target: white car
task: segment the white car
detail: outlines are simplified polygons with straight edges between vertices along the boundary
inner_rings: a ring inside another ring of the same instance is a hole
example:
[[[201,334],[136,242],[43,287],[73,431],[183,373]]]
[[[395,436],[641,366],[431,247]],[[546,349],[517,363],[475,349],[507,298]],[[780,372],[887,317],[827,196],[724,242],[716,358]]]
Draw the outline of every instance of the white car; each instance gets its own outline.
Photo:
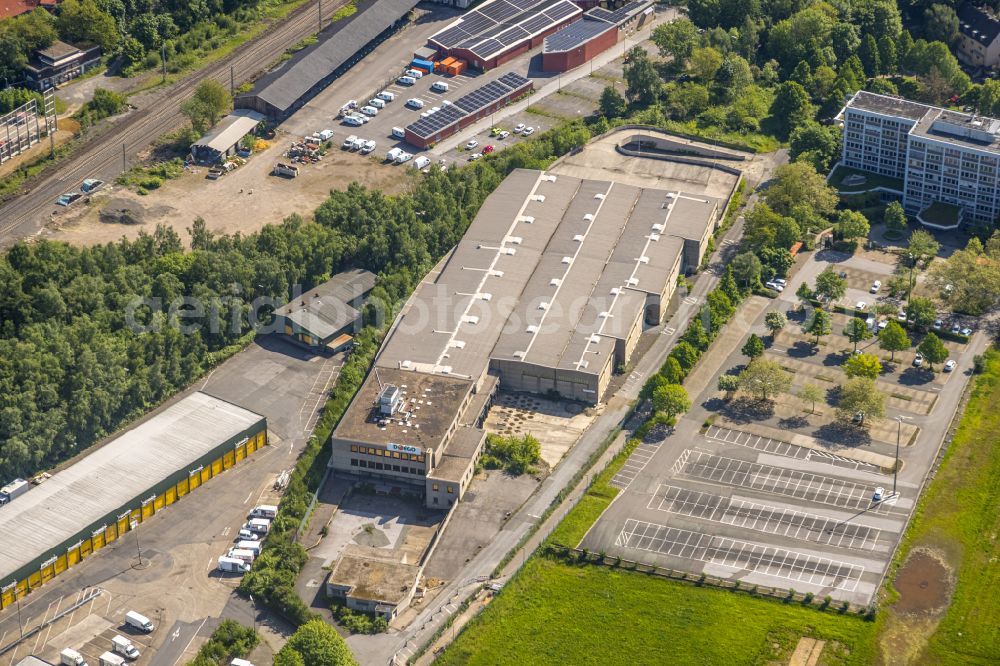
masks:
[[[367,140],[363,145],[360,151],[363,154],[368,154],[372,152],[376,149],[377,145],[374,140]]]
[[[364,114],[361,114],[357,113],[352,116],[353,117],[359,120],[363,124],[367,123],[370,121],[370,117]]]
[[[469,162],[475,161],[481,158],[482,157],[482,153],[477,152],[470,155],[468,159]]]
[[[914,359],[913,364],[914,367],[922,367],[923,357],[921,353],[917,352]]]
[[[957,365],[956,361],[950,358],[944,365],[944,372],[950,372],[954,370]]]
[[[767,282],[765,286],[770,289],[771,289],[780,293],[784,290],[784,285],[772,280],[772,281]]]
[[[499,133],[498,133],[496,139],[501,140],[506,139],[509,135],[510,137],[510,132],[505,130],[504,130]]]
[[[862,301],[858,301],[856,304],[855,309],[858,311],[864,311],[867,309],[868,305],[866,302]]]
[[[878,330],[881,331],[885,329],[889,323],[887,319],[884,319],[878,322]]]
[[[378,115],[378,109],[372,106],[365,106],[361,108],[361,112],[367,116],[372,117]]]
[[[967,337],[971,336],[972,332],[973,332],[971,328],[967,327],[965,327],[960,330],[960,334]]]
[[[933,330],[935,330],[940,331],[943,326],[944,325],[942,319],[938,319],[934,321],[932,326]]]
[[[536,128],[532,127],[527,127],[523,130],[522,135],[524,136],[528,136],[534,133]]]
[[[407,69],[404,73],[405,75],[414,79],[419,79],[423,77],[423,73],[417,70],[413,69]]]
[[[356,127],[364,124],[364,122],[354,115],[349,115],[342,120],[345,125]]]
[[[885,493],[885,489],[882,487],[877,487],[873,495],[872,500],[873,503],[880,502],[884,499]]]
[[[882,285],[880,281],[876,280],[877,281],[874,281],[870,289],[870,293],[874,294],[879,292],[880,289]]]
[[[357,135],[351,135],[346,138],[342,144],[342,149],[347,149],[349,150],[353,148],[354,144],[357,139]]]
[[[783,286],[787,286],[787,282],[786,279],[782,278],[774,278],[772,281]]]
[[[524,131],[526,126],[522,123],[518,123],[513,129],[514,134],[519,134]]]
[[[368,106],[374,107],[378,109],[384,109],[386,104],[385,100],[376,97],[368,101]]]
[[[478,145],[478,141],[474,139],[471,140],[466,143],[465,147],[466,149],[471,150],[477,147]]]
[[[424,102],[417,98],[409,98],[406,103],[405,106],[415,109],[420,109],[424,107]]]

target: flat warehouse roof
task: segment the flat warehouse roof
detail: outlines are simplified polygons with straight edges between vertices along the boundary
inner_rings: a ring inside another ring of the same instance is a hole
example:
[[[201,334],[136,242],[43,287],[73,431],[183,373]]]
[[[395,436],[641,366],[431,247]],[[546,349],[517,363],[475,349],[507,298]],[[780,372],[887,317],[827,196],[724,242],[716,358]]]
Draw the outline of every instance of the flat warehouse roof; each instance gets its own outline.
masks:
[[[197,391],[179,401],[110,442],[0,509],[0,575],[4,578],[63,544],[89,526],[131,502],[173,474],[194,464],[223,443],[262,422],[265,418],[246,409]]]
[[[225,152],[237,143],[245,136],[254,130],[258,123],[264,120],[264,116],[254,111],[245,109],[235,109],[221,120],[218,125],[194,143],[192,147],[206,147],[221,153]]]

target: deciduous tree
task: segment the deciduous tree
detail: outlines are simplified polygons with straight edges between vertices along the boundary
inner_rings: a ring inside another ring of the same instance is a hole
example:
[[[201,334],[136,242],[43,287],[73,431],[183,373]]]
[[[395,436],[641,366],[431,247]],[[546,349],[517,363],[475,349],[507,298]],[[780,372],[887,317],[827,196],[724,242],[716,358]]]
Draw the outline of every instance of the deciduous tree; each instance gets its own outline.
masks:
[[[685,389],[680,384],[669,384],[655,388],[650,399],[654,410],[666,414],[669,419],[673,419],[677,415],[690,409],[691,402]]]
[[[874,380],[866,377],[858,377],[850,379],[840,387],[837,408],[840,418],[856,423],[862,427],[868,418],[878,418],[884,416],[886,395],[878,389]],[[861,417],[855,421],[856,415]]]
[[[745,356],[749,358],[751,364],[757,359],[763,355],[765,350],[763,342],[756,334],[751,333],[751,334],[741,349],[741,353]]]
[[[894,355],[896,351],[903,351],[907,349],[911,346],[911,342],[904,329],[895,321],[890,320],[886,326],[879,334],[879,344],[882,349],[891,352],[890,360],[894,362]]]
[[[815,336],[814,345],[818,346],[820,337],[830,334],[832,330],[832,321],[830,316],[825,310],[817,309],[813,311],[812,315],[806,323],[804,330],[807,333]]]
[[[811,414],[815,412],[815,404],[824,399],[825,395],[824,391],[817,385],[812,383],[807,383],[801,387],[797,395],[801,399],[811,404],[810,412]]]
[[[839,234],[846,240],[851,240],[861,238],[867,238],[870,231],[870,225],[864,215],[856,211],[848,210],[842,210],[838,215],[836,228]]]
[[[764,321],[765,326],[769,331],[773,339],[779,331],[783,329],[787,324],[787,318],[784,313],[776,311],[766,313]]]
[[[623,117],[627,111],[627,106],[624,98],[618,92],[614,86],[608,85],[603,90],[599,102],[601,113],[607,118],[611,119]]]
[[[853,350],[856,351],[859,343],[872,337],[872,334],[865,322],[856,317],[852,317],[842,332],[854,345]]]
[[[842,278],[830,268],[828,267],[817,276],[815,282],[815,294],[833,301],[841,298],[846,294],[847,284],[846,280]]]
[[[947,349],[937,335],[932,332],[927,334],[918,346],[917,351],[922,354],[929,368],[933,373],[933,365],[937,363],[942,363],[947,359],[949,354]]]
[[[872,379],[877,379],[881,372],[882,368],[881,364],[876,356],[872,354],[852,354],[844,364],[843,368],[846,375],[851,378],[858,377],[866,377]]]
[[[906,231],[907,227],[907,220],[902,205],[897,201],[892,201],[886,208],[883,220],[887,230],[902,233]]]
[[[725,400],[731,400],[736,391],[740,389],[740,379],[738,376],[729,374],[722,374],[718,379],[718,390],[725,392]]]
[[[787,392],[791,384],[791,375],[776,362],[764,359],[751,364],[739,374],[740,388],[745,391],[763,400],[769,400],[781,393]]]

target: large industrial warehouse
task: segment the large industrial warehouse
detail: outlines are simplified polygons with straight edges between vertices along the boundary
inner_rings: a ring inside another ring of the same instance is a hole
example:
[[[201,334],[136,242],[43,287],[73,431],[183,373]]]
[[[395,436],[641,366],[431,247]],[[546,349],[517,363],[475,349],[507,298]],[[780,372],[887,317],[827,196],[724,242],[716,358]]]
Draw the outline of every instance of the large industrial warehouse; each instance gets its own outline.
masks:
[[[464,59],[471,66],[481,70],[492,69],[542,44],[544,37],[576,20],[582,13],[581,8],[569,0],[489,0],[430,37],[428,45],[437,50],[440,55]]]
[[[600,402],[616,367],[626,364],[645,325],[661,322],[680,273],[698,267],[724,203],[714,198],[520,169],[513,172],[487,200],[435,280],[423,282],[388,337],[367,380],[334,433],[332,467],[361,475],[387,476],[396,481],[423,486],[428,507],[445,508],[461,497],[472,475],[485,435],[479,426],[497,388],[547,394],[592,404]]]
[[[319,42],[302,50],[287,62],[260,78],[250,93],[237,96],[234,101],[235,108],[251,109],[263,114],[273,121],[285,119],[352,66],[371,49],[403,23],[406,16],[417,4],[417,0],[358,0],[356,14],[336,22],[319,34]]]
[[[132,524],[145,520],[267,444],[265,417],[198,391],[186,397],[53,476],[0,509],[0,578],[4,583],[0,591],[0,607],[6,607],[129,531]]]
[[[509,72],[471,92],[464,95],[451,104],[443,107],[438,111],[419,119],[405,128],[405,137],[409,143],[420,148],[426,148],[454,134],[503,107],[533,90],[533,82],[517,73]]]

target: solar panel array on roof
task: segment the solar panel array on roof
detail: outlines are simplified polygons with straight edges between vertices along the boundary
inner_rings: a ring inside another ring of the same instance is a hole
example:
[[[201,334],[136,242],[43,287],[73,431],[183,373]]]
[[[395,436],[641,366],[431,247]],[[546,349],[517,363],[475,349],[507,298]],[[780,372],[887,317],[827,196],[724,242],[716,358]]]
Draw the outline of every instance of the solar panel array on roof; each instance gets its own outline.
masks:
[[[471,51],[479,58],[489,59],[511,48],[552,27],[556,24],[582,11],[578,6],[568,0],[492,0],[479,8],[469,12],[455,23],[431,37],[429,41],[445,49],[459,48]]]
[[[467,115],[473,114],[506,96],[511,94],[530,84],[530,80],[523,76],[514,72],[508,72],[500,77],[461,97],[452,104],[407,126],[406,130],[422,138],[429,138]]]
[[[614,25],[603,21],[584,18],[585,19],[576,22],[545,38],[543,51],[547,53],[564,52],[574,49],[609,30],[615,29]]]
[[[612,11],[599,7],[594,8],[587,12],[586,15],[595,18],[609,22],[617,26],[624,22],[633,15],[637,13],[651,4],[649,0],[634,0],[617,9]]]

